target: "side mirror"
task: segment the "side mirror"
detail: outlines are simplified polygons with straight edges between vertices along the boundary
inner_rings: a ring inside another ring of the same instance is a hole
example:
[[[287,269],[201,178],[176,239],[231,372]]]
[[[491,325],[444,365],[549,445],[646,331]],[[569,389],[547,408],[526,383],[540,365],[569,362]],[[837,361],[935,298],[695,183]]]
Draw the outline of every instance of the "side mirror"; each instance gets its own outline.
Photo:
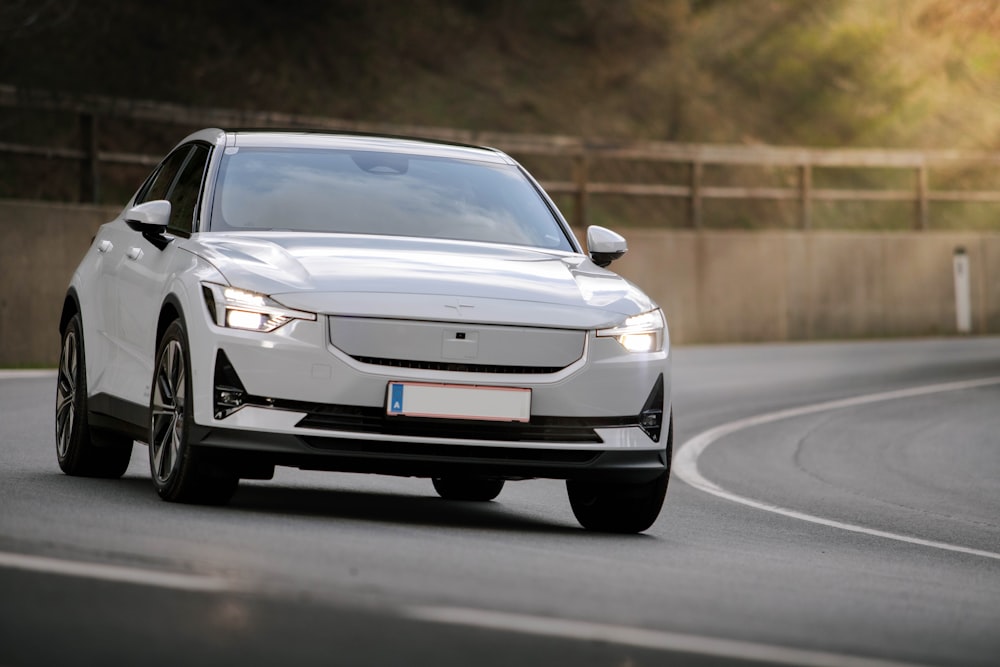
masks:
[[[165,232],[171,213],[171,203],[166,200],[153,200],[130,208],[125,214],[125,221],[131,228],[142,233],[161,234]]]
[[[165,233],[171,212],[171,203],[166,200],[153,200],[130,208],[125,214],[125,221],[132,229],[141,233],[143,237],[161,251],[165,249],[171,240]]]
[[[615,232],[603,227],[594,225],[587,228],[587,244],[590,257],[595,264],[601,267],[606,267],[613,261],[623,256],[627,251],[627,243],[625,238]]]

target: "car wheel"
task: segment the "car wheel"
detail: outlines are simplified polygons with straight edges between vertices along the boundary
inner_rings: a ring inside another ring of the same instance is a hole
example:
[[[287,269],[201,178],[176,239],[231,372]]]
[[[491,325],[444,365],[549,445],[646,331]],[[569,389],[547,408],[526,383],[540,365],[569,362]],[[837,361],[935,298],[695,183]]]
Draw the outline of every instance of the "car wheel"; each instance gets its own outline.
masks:
[[[669,479],[673,432],[673,421],[671,417],[666,448],[666,470],[652,481],[643,483],[610,483],[574,480],[567,480],[567,487],[570,503],[574,514],[581,525],[588,530],[615,533],[637,533],[645,531],[654,523],[662,508]]]
[[[55,415],[55,433],[58,465],[67,475],[108,478],[120,478],[128,468],[132,450],[132,440],[126,436],[102,434],[100,438],[93,438],[87,416],[87,391],[86,368],[80,316],[76,314],[68,323],[63,334],[57,380]]]
[[[179,320],[175,320],[165,331],[157,350],[150,402],[149,460],[152,479],[160,497],[166,501],[219,505],[227,503],[238,488],[239,477],[230,470],[208,462],[203,451],[189,443],[192,420],[190,359],[185,329]]]
[[[502,479],[479,477],[446,477],[432,479],[433,485],[440,497],[450,500],[477,501],[483,502],[495,499],[503,488],[506,481]]]

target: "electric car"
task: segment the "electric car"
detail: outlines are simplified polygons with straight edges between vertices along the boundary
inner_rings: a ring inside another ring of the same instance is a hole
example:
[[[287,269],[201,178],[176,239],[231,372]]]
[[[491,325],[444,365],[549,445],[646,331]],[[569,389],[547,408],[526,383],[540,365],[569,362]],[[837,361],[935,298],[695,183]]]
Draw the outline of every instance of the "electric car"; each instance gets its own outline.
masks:
[[[55,418],[58,463],[67,474],[115,478],[125,473],[135,440],[147,445],[152,482],[163,500],[224,505],[243,479],[270,479],[276,467],[427,477],[443,499],[492,501],[508,481],[542,478],[565,479],[573,512],[585,529],[637,533],[650,527],[661,510],[669,477],[672,441],[670,344],[662,310],[637,287],[605,267],[627,251],[625,239],[604,227],[588,227],[585,251],[551,199],[522,166],[498,150],[423,140],[338,133],[206,129],[188,136],[157,166],[117,217],[100,228],[69,284],[60,319],[61,344]]]

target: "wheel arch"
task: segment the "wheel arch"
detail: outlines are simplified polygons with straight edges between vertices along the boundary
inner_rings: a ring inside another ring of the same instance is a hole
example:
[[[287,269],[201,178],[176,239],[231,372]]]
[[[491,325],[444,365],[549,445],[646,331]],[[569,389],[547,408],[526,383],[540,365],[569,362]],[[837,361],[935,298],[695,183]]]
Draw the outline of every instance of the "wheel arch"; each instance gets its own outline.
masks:
[[[70,320],[76,315],[81,314],[81,310],[78,296],[75,289],[70,288],[65,297],[60,316],[58,328],[60,335],[64,335]]]
[[[173,294],[168,294],[161,306],[157,321],[156,334],[154,344],[158,347],[168,326],[175,320],[179,320],[184,323],[183,309],[179,299]]]

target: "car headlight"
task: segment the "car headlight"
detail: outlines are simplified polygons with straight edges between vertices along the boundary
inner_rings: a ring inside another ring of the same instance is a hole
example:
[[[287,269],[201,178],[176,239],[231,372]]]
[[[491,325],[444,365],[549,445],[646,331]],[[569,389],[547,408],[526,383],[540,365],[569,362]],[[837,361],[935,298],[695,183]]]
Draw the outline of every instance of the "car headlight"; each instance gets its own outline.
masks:
[[[206,282],[201,284],[206,305],[213,320],[217,326],[268,333],[295,319],[312,321],[316,321],[316,314],[308,312],[286,308],[270,297],[266,295],[229,286]]]
[[[637,353],[658,352],[663,349],[666,336],[666,325],[661,309],[657,309],[627,318],[623,323],[614,327],[596,331],[597,337],[614,337],[627,351]]]

